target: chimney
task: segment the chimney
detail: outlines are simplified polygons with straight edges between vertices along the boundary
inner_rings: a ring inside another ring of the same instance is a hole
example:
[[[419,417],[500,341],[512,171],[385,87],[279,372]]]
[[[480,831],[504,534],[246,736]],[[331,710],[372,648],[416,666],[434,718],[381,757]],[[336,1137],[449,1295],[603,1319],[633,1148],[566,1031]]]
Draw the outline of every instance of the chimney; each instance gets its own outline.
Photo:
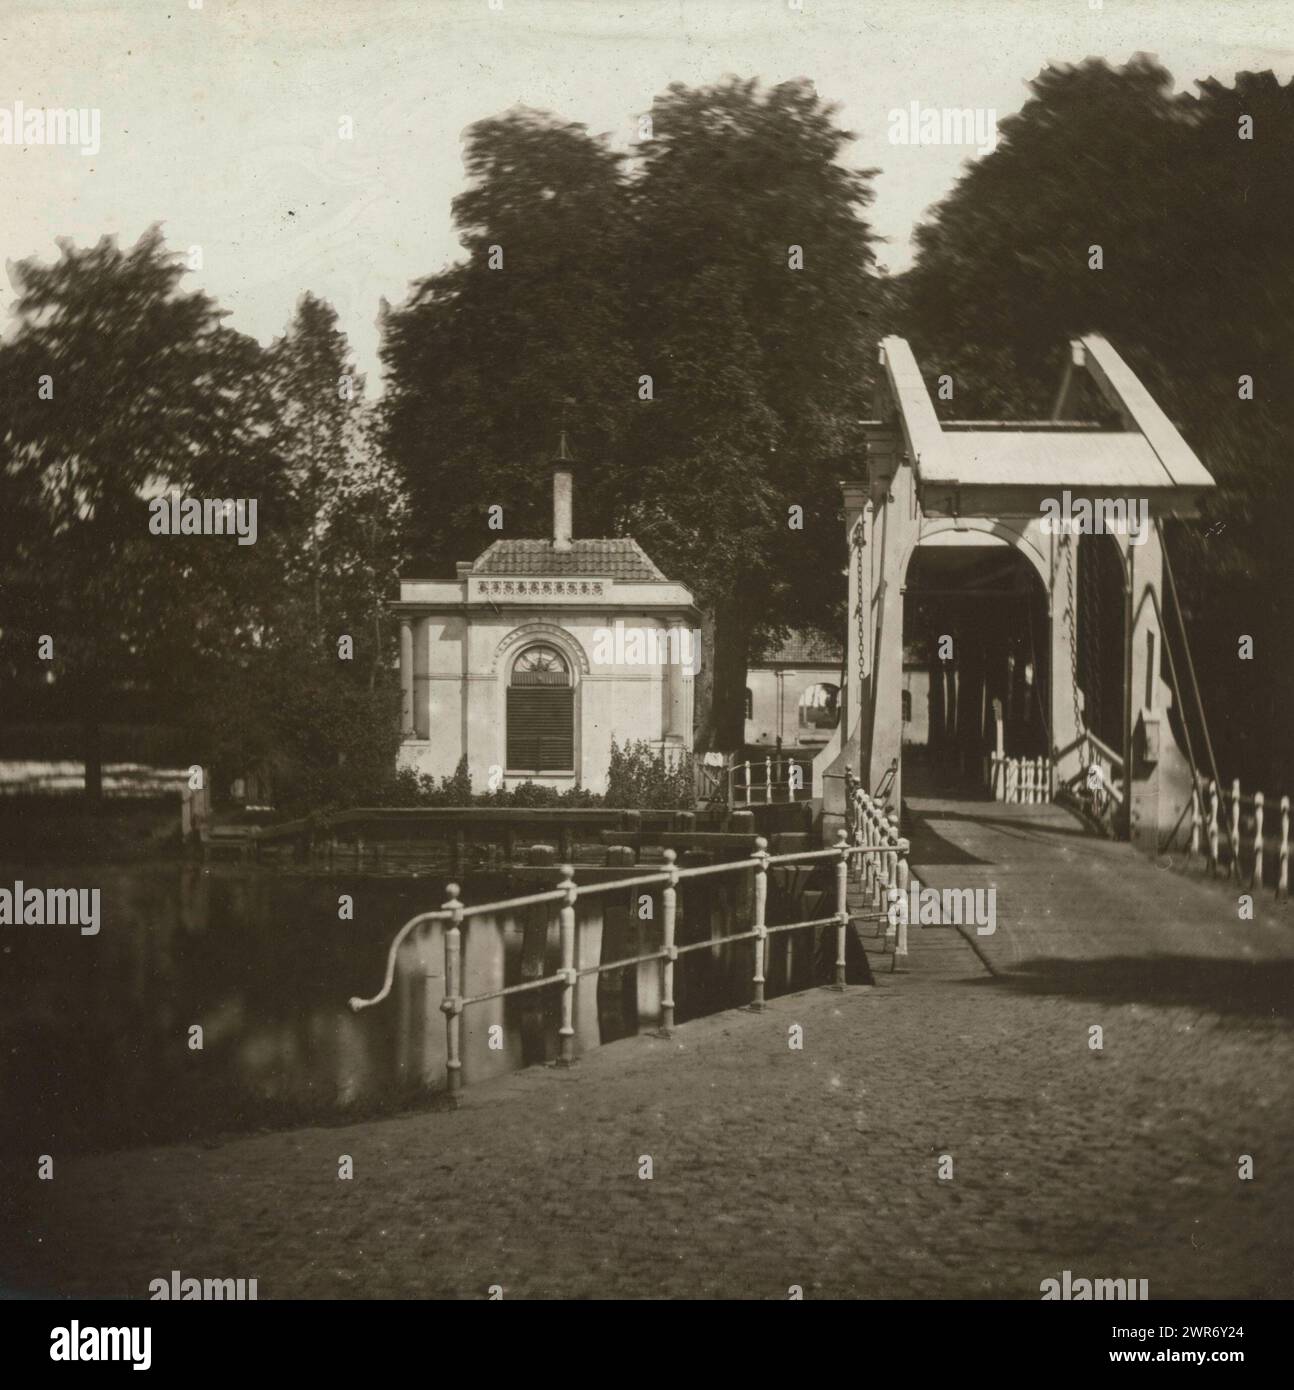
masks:
[[[564,428],[561,433],[558,453],[553,462],[553,543],[555,551],[567,551],[571,549],[572,535],[573,489],[572,460],[568,451],[566,433]]]

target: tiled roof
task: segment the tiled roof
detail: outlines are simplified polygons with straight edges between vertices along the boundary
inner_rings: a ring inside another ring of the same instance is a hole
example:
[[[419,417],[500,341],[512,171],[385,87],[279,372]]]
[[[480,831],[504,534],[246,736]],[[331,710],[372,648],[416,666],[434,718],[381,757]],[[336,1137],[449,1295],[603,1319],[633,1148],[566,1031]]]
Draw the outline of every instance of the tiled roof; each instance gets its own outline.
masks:
[[[837,639],[815,631],[806,629],[792,632],[784,642],[776,646],[768,646],[751,658],[751,664],[756,666],[776,663],[789,664],[817,664],[826,663],[839,664],[843,657],[842,645]]]
[[[558,551],[551,540],[527,539],[501,540],[495,542],[477,558],[472,568],[472,574],[538,576],[577,576],[606,577],[617,580],[666,582],[666,578],[632,538],[587,538],[571,540],[569,549]]]

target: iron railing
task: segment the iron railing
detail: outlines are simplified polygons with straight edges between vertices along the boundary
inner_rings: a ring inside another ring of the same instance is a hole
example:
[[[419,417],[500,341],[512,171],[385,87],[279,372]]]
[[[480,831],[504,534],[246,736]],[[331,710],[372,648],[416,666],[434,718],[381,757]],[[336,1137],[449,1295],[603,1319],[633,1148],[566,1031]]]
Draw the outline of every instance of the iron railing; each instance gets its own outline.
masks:
[[[457,882],[448,884],[448,899],[441,908],[414,915],[398,930],[389,948],[384,983],[372,998],[350,998],[350,1008],[357,1012],[383,1002],[393,988],[398,948],[417,926],[438,921],[444,923],[445,991],[440,1007],[446,1018],[447,1088],[453,1097],[462,1087],[461,1015],[467,1007],[521,993],[557,987],[562,988],[558,1065],[569,1066],[575,1061],[575,988],[580,977],[659,961],[661,972],[661,1034],[668,1036],[674,1025],[674,966],[680,955],[748,940],[755,942],[751,1010],[764,1009],[767,940],[771,935],[814,927],[835,926],[836,943],[833,988],[844,989],[846,936],[851,919],[847,892],[852,861],[858,885],[871,895],[871,908],[852,914],[854,920],[885,915],[876,908],[909,890],[908,842],[898,836],[898,824],[872,807],[860,811],[860,826],[851,837],[842,829],[833,848],[770,856],[766,838],[757,837],[749,860],[677,868],[675,850],[664,850],[665,868],[610,881],[576,884],[572,865],[560,866],[561,881],[554,889],[489,903],[464,905]],[[559,904],[561,967],[554,974],[469,995],[463,995],[463,925],[471,919],[550,903]],[[661,949],[633,957],[577,968],[577,903],[584,898],[663,884],[662,941]],[[743,874],[753,875],[753,922],[749,930],[679,946],[675,940],[679,885],[686,881]],[[785,865],[829,863],[836,865],[836,911],[829,916],[770,926],[766,923],[768,869]],[[863,822],[876,838],[863,844]],[[906,922],[899,927],[906,953]]]

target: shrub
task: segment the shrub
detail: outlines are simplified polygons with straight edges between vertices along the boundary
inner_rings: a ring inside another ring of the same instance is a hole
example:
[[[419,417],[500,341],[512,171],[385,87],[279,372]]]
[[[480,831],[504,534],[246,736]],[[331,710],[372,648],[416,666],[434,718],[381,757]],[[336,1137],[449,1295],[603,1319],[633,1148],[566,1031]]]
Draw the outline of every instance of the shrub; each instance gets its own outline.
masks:
[[[285,643],[255,652],[224,670],[205,689],[194,715],[205,760],[212,767],[217,789],[253,770],[269,778],[277,811],[286,818],[332,809],[376,804],[387,798],[399,735],[396,719],[400,693],[389,673],[371,688],[344,668],[344,664],[299,644]]]
[[[656,747],[646,740],[627,741],[622,748],[613,737],[608,772],[608,788],[604,801],[607,806],[641,809],[691,809],[695,803],[694,759],[691,753],[667,754],[664,748]]]

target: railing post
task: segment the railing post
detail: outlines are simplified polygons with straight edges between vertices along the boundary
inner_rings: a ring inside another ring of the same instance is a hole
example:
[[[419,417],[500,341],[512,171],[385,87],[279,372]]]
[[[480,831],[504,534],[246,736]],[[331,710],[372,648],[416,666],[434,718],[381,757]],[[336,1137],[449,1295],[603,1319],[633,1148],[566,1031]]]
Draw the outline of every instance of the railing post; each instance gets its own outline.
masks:
[[[571,1067],[575,1061],[574,1047],[575,1043],[574,1012],[575,990],[578,978],[575,966],[576,956],[576,914],[575,907],[578,891],[573,879],[574,871],[572,864],[564,864],[559,869],[562,879],[558,886],[566,891],[566,897],[559,911],[562,962],[561,971],[563,982],[561,1003],[560,1048],[558,1066]]]
[[[1288,897],[1289,863],[1290,798],[1285,794],[1281,799],[1281,834],[1279,854],[1279,871],[1277,887],[1277,897]]]
[[[1199,790],[1197,784],[1193,784],[1191,793],[1192,801],[1192,817],[1190,847],[1189,853],[1192,858],[1200,854],[1201,840],[1202,819]]]
[[[837,847],[841,853],[836,872],[837,921],[836,930],[836,944],[837,950],[833,986],[837,990],[845,990],[846,948],[846,935],[849,921],[848,904],[848,870],[849,848],[846,832],[842,829],[837,832]]]
[[[891,971],[898,957],[906,957],[908,953],[908,940],[909,914],[907,909],[910,903],[910,898],[899,917],[898,931],[895,948],[891,963]],[[919,880],[914,877],[910,879],[910,889],[918,898],[921,890]]]
[[[1234,778],[1231,790],[1231,804],[1229,818],[1229,842],[1230,860],[1228,870],[1228,877],[1234,876],[1238,882],[1240,877],[1239,846],[1240,807],[1241,787],[1239,778]]]
[[[753,904],[754,918],[752,926],[755,933],[754,944],[755,951],[753,987],[753,995],[750,1007],[752,1011],[759,1012],[765,1008],[765,973],[767,930],[766,925],[768,842],[765,837],[757,837],[755,843],[754,900]]]
[[[745,804],[749,805],[751,801],[751,795],[750,772],[751,765],[748,759],[743,765],[745,772]]]
[[[1208,823],[1209,867],[1211,875],[1216,875],[1218,864],[1219,838],[1219,801],[1217,780],[1211,779],[1209,783],[1209,819]]]
[[[909,917],[908,906],[910,875],[908,856],[910,848],[909,841],[905,839],[898,839],[897,879],[896,888],[904,905],[899,916],[899,924],[894,957],[906,957],[908,953],[908,933]]]
[[[772,799],[772,759],[766,756],[765,763],[765,771],[766,775],[765,790],[765,804],[770,803]]]
[[[1257,791],[1254,798],[1255,810],[1255,822],[1253,848],[1254,856],[1253,875],[1250,886],[1260,891],[1263,885],[1264,865],[1264,848],[1263,844],[1264,824],[1264,792]]]
[[[675,865],[677,854],[673,849],[665,849],[663,855],[670,877],[663,891],[663,919],[661,1024],[660,1037],[670,1037],[674,1026],[674,964],[677,958],[675,943],[678,871]]]
[[[881,839],[886,847],[881,852],[882,886],[882,902],[887,905],[892,901],[891,892],[897,885],[897,851],[890,847],[898,845],[897,825],[887,813],[883,820],[881,828]],[[889,920],[887,911],[886,918],[886,938],[897,934],[897,925]]]
[[[460,886],[452,882],[447,885],[448,899],[444,906],[452,911],[452,917],[444,935],[445,959],[445,994],[440,1006],[446,1017],[447,1075],[447,1088],[452,1101],[462,1088],[461,1030],[462,996],[462,937],[463,903],[459,900]]]

